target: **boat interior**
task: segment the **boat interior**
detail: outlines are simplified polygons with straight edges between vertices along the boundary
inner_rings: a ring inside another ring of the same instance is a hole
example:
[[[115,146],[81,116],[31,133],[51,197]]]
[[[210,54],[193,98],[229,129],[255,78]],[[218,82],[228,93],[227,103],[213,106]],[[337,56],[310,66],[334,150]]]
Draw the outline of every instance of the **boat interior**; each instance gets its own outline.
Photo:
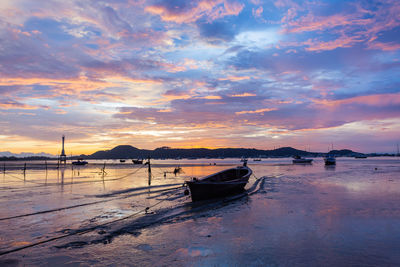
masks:
[[[248,170],[247,168],[239,169],[241,168],[237,168],[235,169],[231,169],[224,171],[220,173],[216,173],[216,174],[209,177],[203,180],[210,181],[228,181],[238,179],[248,174]]]

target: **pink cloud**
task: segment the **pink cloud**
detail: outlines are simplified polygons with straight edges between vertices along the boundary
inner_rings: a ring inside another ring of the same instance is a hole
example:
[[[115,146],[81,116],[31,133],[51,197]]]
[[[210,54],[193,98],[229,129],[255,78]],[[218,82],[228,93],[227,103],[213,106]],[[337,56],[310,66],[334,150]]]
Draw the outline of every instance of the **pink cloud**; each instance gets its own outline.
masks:
[[[363,96],[359,96],[351,98],[340,100],[321,100],[313,99],[313,103],[324,106],[334,108],[344,105],[358,104],[362,104],[381,107],[392,105],[396,105],[400,104],[400,93],[394,94],[380,94]]]
[[[378,49],[386,51],[398,49],[398,45],[394,43],[380,43],[378,37],[381,32],[387,31],[400,26],[400,19],[397,18],[400,11],[400,2],[392,1],[387,1],[378,6],[374,9],[369,10],[363,7],[358,3],[349,3],[349,8],[354,8],[356,12],[348,13],[342,13],[326,16],[315,15],[313,9],[315,7],[306,2],[301,5],[290,6],[290,1],[278,1],[275,5],[280,8],[288,8],[285,15],[281,19],[283,29],[282,32],[288,34],[297,34],[307,32],[314,32],[321,33],[320,38],[315,38],[304,42],[292,43],[292,45],[302,46],[306,46],[308,51],[314,51],[331,50],[342,47],[350,47],[358,43],[367,43],[367,47],[371,49]],[[334,40],[322,40],[322,33],[327,33],[337,36]]]
[[[369,49],[376,49],[384,51],[392,51],[399,50],[400,48],[400,44],[398,43],[390,42],[386,43],[378,42],[372,42],[374,43],[370,43],[368,46]]]
[[[202,17],[206,17],[211,21],[227,16],[234,15],[238,15],[244,7],[244,5],[237,2],[232,2],[225,0],[218,0],[214,1],[210,0],[202,0],[190,7],[191,8],[177,10],[172,8],[169,8],[165,5],[154,5],[146,7],[145,11],[152,14],[160,16],[162,20],[170,22],[181,23],[187,23],[194,22]]]

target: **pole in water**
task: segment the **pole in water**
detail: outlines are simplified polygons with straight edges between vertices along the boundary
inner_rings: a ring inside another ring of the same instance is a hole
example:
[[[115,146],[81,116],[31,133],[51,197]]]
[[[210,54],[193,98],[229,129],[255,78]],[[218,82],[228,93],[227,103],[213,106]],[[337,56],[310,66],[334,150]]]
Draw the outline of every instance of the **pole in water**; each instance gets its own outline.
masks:
[[[47,159],[45,162],[45,166],[46,174],[48,169],[47,166]]]
[[[26,167],[26,163],[24,163],[24,167],[23,171],[24,179],[25,181]]]
[[[6,170],[5,163],[3,163],[3,171],[5,174]]]
[[[106,162],[104,162],[102,170],[102,177],[104,181],[105,171]]]
[[[148,157],[148,163],[147,161],[148,167],[148,185],[151,185],[151,168],[150,157]]]

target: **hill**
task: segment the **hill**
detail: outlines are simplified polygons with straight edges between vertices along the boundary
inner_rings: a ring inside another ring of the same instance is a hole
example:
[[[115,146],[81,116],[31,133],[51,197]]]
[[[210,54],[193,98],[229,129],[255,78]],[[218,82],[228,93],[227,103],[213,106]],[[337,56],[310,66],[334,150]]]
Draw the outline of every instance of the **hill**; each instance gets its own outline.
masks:
[[[262,150],[251,148],[228,148],[210,149],[202,148],[184,149],[178,148],[162,147],[152,150],[139,149],[129,145],[121,145],[109,150],[98,151],[86,157],[92,159],[118,159],[141,158],[145,158],[149,157],[154,158],[179,158],[177,157],[186,158],[216,158],[220,157],[229,158],[235,158],[246,157],[250,158],[259,157],[290,157],[296,155],[312,157],[321,156],[322,153],[309,152],[288,147],[284,147],[272,150]]]

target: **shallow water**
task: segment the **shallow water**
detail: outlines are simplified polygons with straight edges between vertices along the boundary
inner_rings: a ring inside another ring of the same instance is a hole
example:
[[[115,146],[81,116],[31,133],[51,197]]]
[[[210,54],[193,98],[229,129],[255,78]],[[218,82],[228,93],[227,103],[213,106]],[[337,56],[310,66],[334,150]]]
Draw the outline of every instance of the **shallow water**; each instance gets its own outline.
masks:
[[[336,167],[324,167],[322,159],[317,158],[312,165],[292,165],[290,159],[264,159],[260,162],[248,161],[255,175],[247,187],[247,194],[225,199],[192,204],[189,197],[183,194],[182,182],[194,176],[199,177],[240,164],[238,159],[164,160],[153,161],[150,188],[147,167],[112,161],[106,161],[105,173],[101,172],[103,161],[90,161],[88,166],[80,167],[67,166],[58,170],[50,163],[46,172],[42,162],[27,162],[27,169],[24,176],[22,169],[23,162],[6,163],[6,173],[0,173],[0,253],[26,247],[25,249],[0,256],[0,265],[46,265],[93,266],[116,265],[145,266],[329,266],[400,266],[400,207],[400,158],[370,158],[366,159],[338,158]],[[172,172],[178,164],[184,171],[175,177]]]

